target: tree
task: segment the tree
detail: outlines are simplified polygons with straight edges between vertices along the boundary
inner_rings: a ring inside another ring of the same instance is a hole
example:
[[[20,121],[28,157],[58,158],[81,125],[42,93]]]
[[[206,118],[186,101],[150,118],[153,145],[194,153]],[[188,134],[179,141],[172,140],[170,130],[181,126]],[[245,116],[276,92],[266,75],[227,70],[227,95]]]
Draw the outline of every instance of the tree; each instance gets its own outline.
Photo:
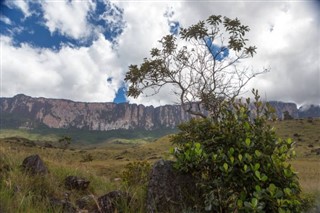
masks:
[[[291,139],[283,140],[277,137],[273,129],[266,121],[271,118],[272,110],[269,106],[261,102],[257,91],[253,89],[255,112],[250,111],[250,98],[244,103],[236,99],[246,84],[255,76],[269,70],[264,70],[260,72],[249,72],[249,68],[240,64],[243,60],[255,56],[256,46],[247,46],[245,36],[250,27],[241,24],[239,20],[218,16],[211,16],[205,21],[201,21],[187,28],[183,29],[179,33],[181,40],[172,35],[167,35],[160,40],[161,49],[155,48],[151,49],[151,58],[145,58],[141,65],[131,65],[125,79],[129,84],[128,96],[136,97],[146,91],[152,91],[155,95],[164,85],[173,85],[175,93],[179,98],[182,105],[188,113],[202,117],[180,125],[180,133],[172,137],[172,141],[177,147],[171,151],[176,158],[175,166],[179,170],[193,175],[203,196],[203,203],[193,203],[193,210],[216,212],[301,212],[300,186],[295,172],[287,161],[294,154]]]
[[[219,113],[221,103],[227,100],[231,100],[238,96],[244,87],[251,79],[257,75],[268,71],[267,69],[257,72],[252,71],[246,66],[241,66],[240,62],[250,57],[253,57],[256,52],[256,47],[247,45],[246,33],[249,32],[249,27],[244,25],[237,19],[232,19],[225,17],[212,15],[205,21],[201,21],[187,28],[182,28],[179,34],[179,38],[172,35],[165,36],[159,41],[160,45],[160,49],[156,48],[151,49],[151,58],[145,58],[141,65],[129,65],[129,71],[126,75],[125,79],[129,84],[128,96],[137,97],[144,92],[151,92],[151,95],[158,93],[163,86],[172,85],[174,93],[179,97],[179,101],[186,111],[194,115],[205,117],[208,115],[204,110],[208,111],[210,116],[215,115]]]

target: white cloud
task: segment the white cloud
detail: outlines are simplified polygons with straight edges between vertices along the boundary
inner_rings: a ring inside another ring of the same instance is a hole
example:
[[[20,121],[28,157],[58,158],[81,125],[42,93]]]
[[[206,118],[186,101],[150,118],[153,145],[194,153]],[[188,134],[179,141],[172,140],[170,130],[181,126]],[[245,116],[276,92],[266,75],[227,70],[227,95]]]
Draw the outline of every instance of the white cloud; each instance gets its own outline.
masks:
[[[11,20],[7,17],[3,15],[0,15],[0,21],[8,25],[11,25],[12,24]]]
[[[1,67],[2,81],[1,88],[2,92],[1,96],[13,96],[18,93],[23,93],[27,95],[60,98],[65,98],[80,101],[113,101],[115,94],[121,83],[122,76],[118,64],[118,59],[112,48],[112,44],[101,36],[89,47],[72,48],[68,46],[62,47],[58,52],[48,49],[42,49],[34,48],[26,44],[22,44],[21,47],[13,47],[10,37],[1,37],[2,51],[2,63]],[[110,77],[113,79],[111,83],[107,83],[106,79]]]
[[[98,33],[102,30],[88,22],[88,16],[96,7],[95,1],[40,1],[44,13],[45,23],[51,33],[59,33],[75,39],[84,39],[93,33],[100,35],[98,39],[89,47],[75,47],[65,46],[57,52],[47,49],[38,49],[25,44],[20,47],[13,47],[8,38],[2,37],[2,87],[3,95],[10,96],[20,93],[25,93],[30,95],[72,99],[87,101],[112,101],[130,64],[140,64],[152,48],[158,45],[157,41],[169,32],[168,21],[177,20],[182,27],[187,27],[213,14],[226,16],[232,18],[238,17],[244,24],[249,26],[251,30],[248,35],[250,42],[258,47],[258,54],[246,64],[260,70],[264,67],[271,66],[271,72],[254,79],[247,89],[254,87],[260,90],[263,97],[266,93],[268,100],[294,101],[299,104],[306,103],[319,103],[320,91],[319,51],[320,47],[319,12],[312,2],[237,2],[204,2],[178,1],[172,2],[124,1],[114,2],[118,6],[124,9],[123,19],[126,23],[126,27],[121,35],[117,39],[117,46],[115,48]],[[133,103],[161,105],[175,102],[176,98],[172,95],[172,87],[165,87],[158,95],[151,97],[140,97],[136,99],[128,99]],[[31,14],[30,9],[24,1],[14,1],[11,6],[20,8],[26,16]],[[104,13],[99,18],[116,25],[119,20],[119,16],[111,17]],[[174,11],[169,17],[164,16],[168,9]],[[107,84],[107,78],[112,78],[112,82]]]
[[[32,14],[29,7],[28,2],[29,1],[17,0],[13,0],[15,1],[10,0],[6,0],[5,3],[9,8],[16,8],[20,9],[23,13],[25,17],[27,17],[31,15]]]
[[[87,21],[87,13],[95,8],[95,4],[92,0],[84,1],[71,1],[65,0],[63,1],[41,1],[41,3],[44,13],[45,24],[48,28],[51,33],[57,32],[69,37],[76,39],[83,39],[92,34],[92,29],[91,25]]]

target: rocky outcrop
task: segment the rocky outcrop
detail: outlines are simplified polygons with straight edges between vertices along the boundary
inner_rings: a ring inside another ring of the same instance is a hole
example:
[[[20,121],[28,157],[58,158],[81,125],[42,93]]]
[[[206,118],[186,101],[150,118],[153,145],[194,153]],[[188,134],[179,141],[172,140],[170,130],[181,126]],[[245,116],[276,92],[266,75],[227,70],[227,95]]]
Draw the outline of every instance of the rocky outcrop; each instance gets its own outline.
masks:
[[[190,119],[192,116],[184,111],[180,105],[168,105],[157,107],[124,103],[120,104],[110,103],[94,103],[74,102],[69,100],[57,99],[35,98],[23,95],[18,95],[12,98],[0,98],[0,108],[1,114],[0,121],[1,127],[27,128],[37,128],[39,127],[54,128],[95,130],[102,131],[124,129],[128,130],[133,129],[153,130],[167,128],[174,128],[179,124]],[[286,110],[294,119],[300,116],[307,117],[313,117],[314,114],[320,116],[319,108],[311,107],[306,111],[298,110],[296,104],[271,101],[270,104],[276,109],[276,113],[279,118],[283,119],[283,114]]]
[[[201,197],[199,193],[197,197],[197,190],[195,182],[193,177],[189,174],[183,174],[177,171],[173,167],[173,161],[168,161],[160,160],[154,164],[151,172],[147,191],[147,195],[146,208],[148,213],[153,213],[182,212],[187,209],[193,209],[194,198]]]
[[[42,160],[39,156],[40,155],[32,155],[26,158],[25,158],[22,164],[22,169],[29,174],[34,175],[44,175],[48,173],[48,170],[46,166]]]
[[[191,116],[183,110],[181,106],[177,105],[169,105],[158,107],[138,105],[125,103],[121,104],[109,103],[91,103],[75,102],[67,100],[57,99],[34,98],[23,95],[18,95],[12,98],[0,98],[0,109],[2,114],[1,121],[2,125],[27,128],[35,128],[41,126],[52,128],[73,128],[80,129],[104,131],[120,129],[136,129],[153,130],[163,128],[175,128],[178,124],[191,118]]]

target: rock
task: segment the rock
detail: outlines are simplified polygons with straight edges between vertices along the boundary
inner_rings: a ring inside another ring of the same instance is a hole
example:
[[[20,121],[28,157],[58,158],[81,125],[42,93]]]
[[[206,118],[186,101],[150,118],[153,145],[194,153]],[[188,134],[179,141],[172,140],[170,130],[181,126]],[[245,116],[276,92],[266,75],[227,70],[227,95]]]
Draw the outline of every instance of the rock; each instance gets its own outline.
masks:
[[[116,190],[108,193],[98,198],[98,203],[100,208],[98,212],[105,213],[111,213],[118,212],[118,213],[122,212],[121,210],[117,209],[117,205],[120,204],[126,204],[128,205],[131,200],[131,198],[128,194],[128,193],[118,190]]]
[[[92,195],[87,195],[81,198],[76,200],[76,205],[79,209],[84,210],[86,210],[91,208],[91,204],[94,203],[95,205],[94,199],[95,201],[95,197]]]
[[[75,207],[68,201],[64,200],[61,200],[53,197],[51,198],[50,199],[50,203],[53,208],[60,208],[63,210],[60,212],[65,213],[76,213],[77,211]]]
[[[65,188],[70,190],[74,189],[79,190],[86,190],[88,187],[90,183],[90,181],[89,181],[84,178],[79,177],[75,176],[69,176],[65,178]]]
[[[173,168],[173,161],[168,161],[161,160],[155,163],[150,174],[150,178],[147,191],[147,196],[146,207],[148,213],[157,213],[178,212],[182,212],[188,208],[189,209],[193,207],[193,199],[199,199],[201,198],[195,184],[194,178],[190,175],[181,173],[177,171]]]
[[[37,175],[39,174],[44,175],[48,173],[48,169],[47,168],[42,160],[39,155],[32,155],[26,158],[25,158],[22,164],[22,169],[28,173],[32,175]]]

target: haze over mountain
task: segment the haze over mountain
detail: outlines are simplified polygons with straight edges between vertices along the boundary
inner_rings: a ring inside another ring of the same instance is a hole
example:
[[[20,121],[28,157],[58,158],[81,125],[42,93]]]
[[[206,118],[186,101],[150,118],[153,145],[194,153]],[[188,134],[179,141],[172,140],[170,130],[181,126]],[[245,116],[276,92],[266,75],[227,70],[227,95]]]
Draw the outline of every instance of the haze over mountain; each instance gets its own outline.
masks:
[[[110,103],[96,103],[76,102],[69,100],[59,99],[34,98],[21,94],[10,98],[0,98],[0,111],[1,115],[0,120],[1,128],[45,128],[80,129],[104,131],[122,129],[132,129],[153,130],[167,128],[174,128],[179,124],[190,119],[191,115],[184,111],[180,105],[168,105],[157,107],[124,103],[120,104]],[[298,109],[296,103],[288,103],[271,101],[270,104],[274,107],[279,118],[283,118],[283,114],[286,110],[292,118],[311,117],[320,117],[320,106],[308,106]]]

